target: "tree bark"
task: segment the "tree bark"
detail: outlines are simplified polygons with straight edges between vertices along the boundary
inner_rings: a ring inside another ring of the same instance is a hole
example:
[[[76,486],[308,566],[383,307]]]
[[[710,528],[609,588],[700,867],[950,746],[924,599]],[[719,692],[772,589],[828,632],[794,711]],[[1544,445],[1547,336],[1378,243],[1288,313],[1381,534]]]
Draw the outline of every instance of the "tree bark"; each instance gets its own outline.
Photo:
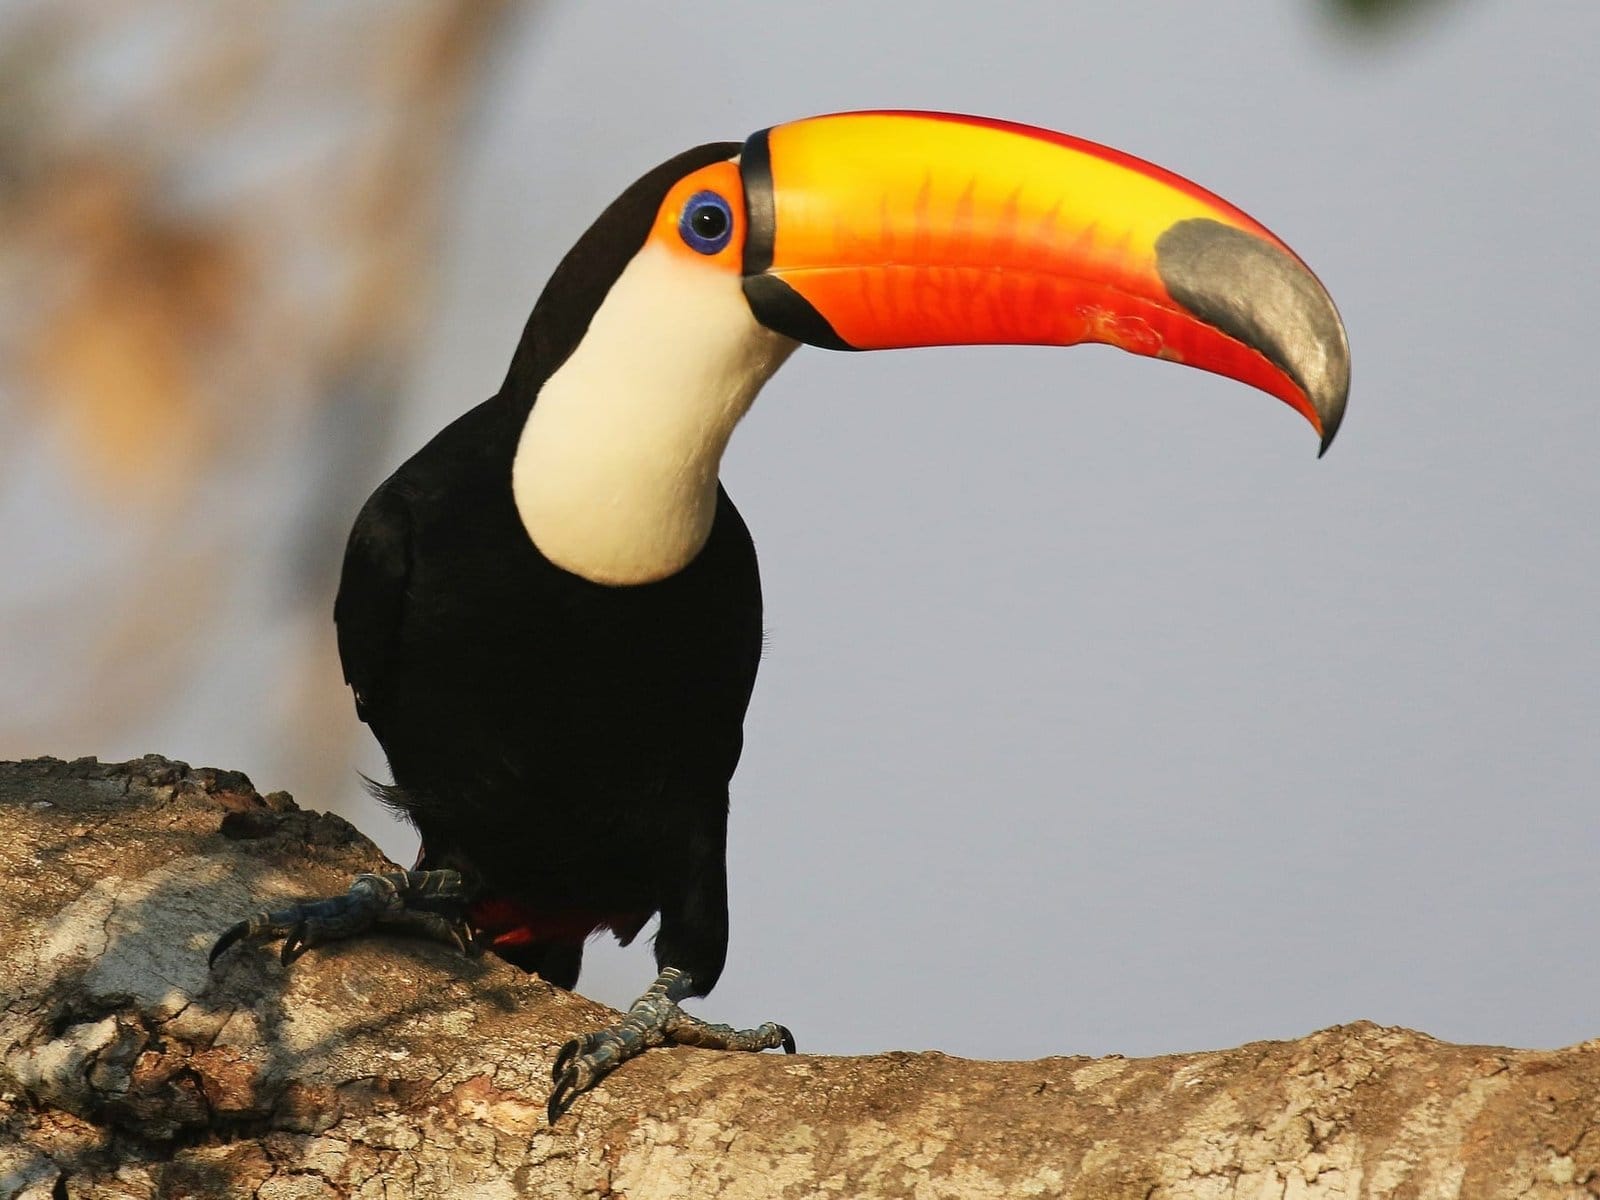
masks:
[[[150,757],[118,765],[44,759],[0,766],[0,1177],[0,1197],[487,1197],[1130,1197],[1574,1197],[1600,1195],[1600,1040],[1551,1052],[1450,1045],[1407,1030],[1355,1022],[1293,1041],[1150,1059],[1064,1057],[1005,1063],[966,1061],[931,1052],[841,1058],[656,1050],[621,1068],[552,1129],[543,1120],[550,1062],[564,1039],[615,1015],[492,958],[468,960],[443,947],[382,937],[314,950],[288,970],[261,948],[236,948],[209,974],[205,953],[220,929],[265,902],[343,892],[354,872],[387,867],[378,851],[342,818],[300,811],[284,793],[260,796],[244,776]]]

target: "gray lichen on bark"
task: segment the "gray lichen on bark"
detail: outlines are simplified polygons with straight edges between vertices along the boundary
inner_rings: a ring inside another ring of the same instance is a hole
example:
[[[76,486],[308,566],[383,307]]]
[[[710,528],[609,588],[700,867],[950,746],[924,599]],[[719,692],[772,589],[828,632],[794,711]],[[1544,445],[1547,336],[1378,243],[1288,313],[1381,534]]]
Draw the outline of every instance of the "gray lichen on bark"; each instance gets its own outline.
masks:
[[[1064,1057],[1012,1063],[969,1062],[930,1052],[850,1058],[723,1055],[686,1049],[654,1051],[611,1077],[553,1130],[542,1119],[549,1063],[563,1039],[613,1014],[489,958],[469,961],[439,946],[382,939],[315,950],[286,972],[268,952],[237,950],[213,977],[204,956],[217,931],[259,902],[340,892],[353,873],[385,866],[376,849],[340,818],[301,811],[282,793],[260,796],[243,776],[150,758],[119,765],[41,760],[0,767],[0,1148],[0,1197],[258,1196],[713,1197],[1571,1197],[1600,1195],[1600,1040],[1553,1052],[1449,1045],[1409,1031],[1356,1022],[1291,1041],[1143,1060]]]

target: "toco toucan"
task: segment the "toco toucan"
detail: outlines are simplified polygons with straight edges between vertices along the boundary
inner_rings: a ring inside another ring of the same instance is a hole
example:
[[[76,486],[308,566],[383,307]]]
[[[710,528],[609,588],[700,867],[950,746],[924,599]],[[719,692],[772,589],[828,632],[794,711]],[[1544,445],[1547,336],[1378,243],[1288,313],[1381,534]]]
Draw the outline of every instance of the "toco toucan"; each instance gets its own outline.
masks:
[[[627,942],[658,913],[657,980],[618,1025],[569,1041],[554,1064],[550,1120],[618,1063],[662,1041],[740,1049],[795,1048],[782,1025],[738,1031],[685,1015],[678,1001],[709,993],[723,969],[728,930],[724,857],[728,792],[762,645],[761,591],[751,535],[717,478],[727,440],[762,385],[801,343],[846,351],[969,343],[1106,344],[1227,375],[1277,397],[1310,421],[1327,449],[1344,413],[1349,371],[1346,335],[1331,299],[1307,267],[1268,230],[1210,192],[1142,160],[1074,137],[1003,121],[936,113],[875,111],[803,119],[679,154],[626,189],[568,252],[536,303],[499,393],[454,421],[383,482],[361,510],[350,537],[334,614],[345,675],[390,764],[395,784],[382,793],[422,834],[416,870],[359,877],[348,895],[257,914],[222,935],[212,959],[239,939],[285,938],[284,955],[379,924],[472,944],[478,940],[563,988],[576,984],[584,940],[605,929]]]

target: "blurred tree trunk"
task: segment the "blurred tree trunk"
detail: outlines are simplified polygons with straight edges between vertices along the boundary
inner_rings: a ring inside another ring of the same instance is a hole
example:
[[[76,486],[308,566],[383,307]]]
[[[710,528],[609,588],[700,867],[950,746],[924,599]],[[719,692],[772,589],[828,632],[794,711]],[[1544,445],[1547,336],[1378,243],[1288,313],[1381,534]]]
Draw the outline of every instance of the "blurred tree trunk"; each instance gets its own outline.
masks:
[[[21,0],[0,8],[0,427],[0,516],[8,531],[7,578],[0,590],[2,753],[66,746],[90,751],[140,741],[171,714],[154,696],[193,706],[189,724],[211,730],[232,705],[292,769],[296,785],[321,793],[349,778],[348,740],[356,727],[333,658],[329,617],[343,538],[361,500],[396,454],[387,434],[406,393],[416,339],[428,311],[440,220],[470,103],[479,90],[504,6],[499,0],[390,0],[347,4],[74,0]]]
[[[374,939],[312,951],[286,972],[269,949],[236,947],[208,975],[205,953],[219,929],[263,902],[342,891],[352,872],[384,866],[374,848],[343,820],[298,810],[283,793],[262,797],[237,773],[193,769],[153,757],[118,766],[50,761],[0,765],[0,876],[29,883],[0,894],[0,1197],[463,1197],[792,1198],[821,1196],[939,1198],[1074,1196],[1106,1200],[1250,1197],[1575,1198],[1600,1195],[1600,1041],[1552,1052],[1449,1045],[1413,1032],[1356,1022],[1291,1041],[1143,1060],[1071,1057],[1005,1063],[969,1062],[934,1053],[841,1058],[656,1050],[621,1068],[552,1129],[543,1117],[550,1062],[564,1038],[616,1015],[491,959],[470,961],[437,945]]]

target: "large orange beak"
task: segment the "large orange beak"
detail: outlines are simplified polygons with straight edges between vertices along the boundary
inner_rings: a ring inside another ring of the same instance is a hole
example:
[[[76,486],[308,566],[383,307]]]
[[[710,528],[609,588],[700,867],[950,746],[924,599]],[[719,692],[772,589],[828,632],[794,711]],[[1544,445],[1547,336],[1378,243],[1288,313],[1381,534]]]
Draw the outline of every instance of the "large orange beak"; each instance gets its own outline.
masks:
[[[772,329],[811,344],[843,350],[990,343],[1067,345],[1094,341],[1220,373],[1268,392],[1302,413],[1320,433],[1325,451],[1340,424],[1348,389],[1348,344],[1338,312],[1320,282],[1283,242],[1235,207],[1169,171],[1105,147],[1048,130],[974,117],[916,112],[858,112],[802,120],[761,131],[746,140],[740,161],[749,224],[743,262],[744,290],[756,318]]]

